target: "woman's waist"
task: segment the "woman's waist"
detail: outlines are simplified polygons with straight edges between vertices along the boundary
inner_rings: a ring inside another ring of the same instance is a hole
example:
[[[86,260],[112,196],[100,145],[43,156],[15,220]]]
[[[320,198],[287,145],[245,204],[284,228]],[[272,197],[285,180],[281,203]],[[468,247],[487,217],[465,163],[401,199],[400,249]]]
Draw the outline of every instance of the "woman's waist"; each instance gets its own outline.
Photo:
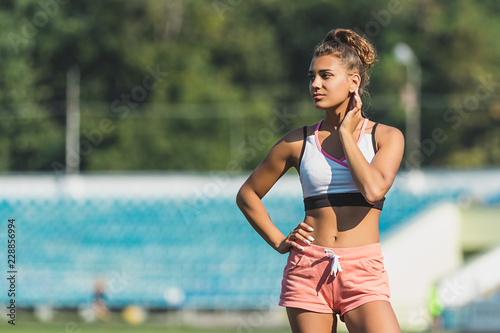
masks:
[[[357,247],[379,242],[379,227],[378,223],[380,214],[380,210],[364,207],[327,207],[306,211],[304,222],[309,225],[315,230],[309,233],[314,239],[313,244],[328,247]]]
[[[297,242],[303,247],[303,251],[299,251],[304,253],[311,257],[320,258],[324,257],[326,253],[331,251],[337,255],[345,260],[352,260],[364,258],[369,257],[375,257],[382,256],[380,243],[376,242],[364,245],[344,247],[340,246],[328,246],[311,244],[309,245],[299,241]],[[291,251],[297,251],[294,247]]]

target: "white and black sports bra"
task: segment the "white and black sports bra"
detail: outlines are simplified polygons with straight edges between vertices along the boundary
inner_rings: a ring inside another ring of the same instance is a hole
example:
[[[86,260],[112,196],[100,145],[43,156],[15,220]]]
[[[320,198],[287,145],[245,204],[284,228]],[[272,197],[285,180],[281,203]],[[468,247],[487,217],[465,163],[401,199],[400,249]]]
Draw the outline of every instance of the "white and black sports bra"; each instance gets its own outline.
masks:
[[[380,210],[382,209],[385,198],[375,204],[368,203],[364,197],[359,191],[351,175],[346,157],[341,159],[337,159],[331,156],[322,149],[318,137],[318,131],[322,122],[321,120],[315,128],[314,135],[307,136],[307,127],[304,127],[304,140],[300,160],[300,180],[302,187],[304,200],[305,210],[331,206],[361,206],[372,207]],[[368,121],[365,117],[357,143],[359,148],[366,160],[370,163],[375,155],[376,151],[375,130],[378,123],[373,126],[371,135],[364,133]]]

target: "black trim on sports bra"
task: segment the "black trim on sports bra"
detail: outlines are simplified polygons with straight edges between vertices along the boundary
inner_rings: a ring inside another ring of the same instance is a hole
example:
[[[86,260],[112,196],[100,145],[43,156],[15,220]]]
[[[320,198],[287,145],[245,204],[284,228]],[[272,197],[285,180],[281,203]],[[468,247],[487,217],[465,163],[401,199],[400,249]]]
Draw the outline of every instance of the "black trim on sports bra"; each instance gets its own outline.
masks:
[[[334,206],[358,206],[371,207],[377,209],[382,210],[385,199],[385,197],[381,200],[375,204],[368,203],[362,194],[358,192],[352,193],[335,193],[325,194],[304,198],[305,211],[318,208]]]
[[[374,153],[376,153],[377,152],[375,136],[375,131],[378,124],[378,122],[377,122],[373,125],[371,134],[372,136],[372,142]]]
[[[299,159],[299,166],[300,168],[301,161],[305,150],[307,135],[307,126],[304,126],[303,129],[303,135],[304,135],[302,148],[301,151]]]

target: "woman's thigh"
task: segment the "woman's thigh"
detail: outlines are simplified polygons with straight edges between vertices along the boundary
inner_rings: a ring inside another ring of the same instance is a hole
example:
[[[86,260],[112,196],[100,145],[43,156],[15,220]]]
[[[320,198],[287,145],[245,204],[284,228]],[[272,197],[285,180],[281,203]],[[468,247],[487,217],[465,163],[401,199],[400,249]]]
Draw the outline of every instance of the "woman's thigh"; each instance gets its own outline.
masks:
[[[337,325],[337,318],[335,314],[329,314],[313,312],[301,309],[295,308],[287,307],[287,313],[292,331],[294,333],[335,333]]]
[[[386,301],[373,301],[364,304],[344,314],[344,319],[346,326],[350,333],[401,333],[395,314],[390,303]]]

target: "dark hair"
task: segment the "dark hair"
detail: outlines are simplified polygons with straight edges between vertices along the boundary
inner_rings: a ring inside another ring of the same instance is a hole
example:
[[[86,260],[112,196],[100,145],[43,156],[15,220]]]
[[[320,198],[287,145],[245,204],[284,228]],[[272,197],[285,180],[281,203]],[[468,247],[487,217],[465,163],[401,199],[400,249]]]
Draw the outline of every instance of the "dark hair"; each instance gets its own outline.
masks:
[[[364,88],[368,86],[370,79],[368,71],[376,60],[377,56],[374,46],[367,40],[359,35],[355,31],[348,29],[336,29],[329,31],[321,43],[316,46],[313,55],[314,57],[326,55],[333,55],[338,57],[346,66],[348,71],[356,70],[359,74],[361,78],[359,89],[360,94],[364,92]]]

